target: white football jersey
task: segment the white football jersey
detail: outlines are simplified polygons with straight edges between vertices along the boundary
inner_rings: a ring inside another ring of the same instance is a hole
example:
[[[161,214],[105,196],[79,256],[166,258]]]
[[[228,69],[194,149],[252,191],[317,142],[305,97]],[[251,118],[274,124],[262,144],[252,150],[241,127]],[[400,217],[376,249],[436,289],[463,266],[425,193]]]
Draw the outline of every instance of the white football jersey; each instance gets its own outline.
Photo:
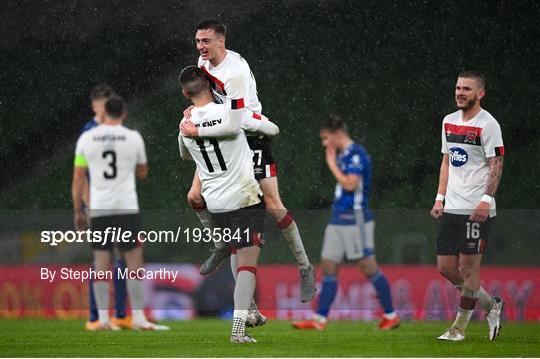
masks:
[[[464,123],[461,110],[448,115],[444,118],[442,128],[442,146],[441,153],[449,155],[449,174],[445,202],[444,212],[459,214],[471,214],[477,206],[485,192],[489,173],[488,158],[496,156],[504,156],[504,149],[501,130],[499,124],[491,114],[482,108],[477,115]],[[494,216],[496,207],[494,199],[491,205],[490,216]]]
[[[210,212],[217,213],[227,212],[254,205],[260,202],[261,191],[259,185],[254,176],[250,149],[245,135],[241,128],[242,117],[247,113],[243,110],[228,110],[223,104],[210,103],[201,107],[194,107],[191,113],[191,121],[198,127],[201,135],[202,129],[210,129],[215,126],[220,126],[223,137],[215,138],[204,137],[190,138],[179,136],[180,151],[185,159],[186,155],[181,146],[186,147],[191,157],[196,163],[202,186],[201,193]]]
[[[237,108],[245,107],[255,113],[262,113],[262,105],[258,99],[256,83],[255,79],[246,60],[240,54],[227,49],[227,53],[223,61],[216,67],[212,66],[210,62],[199,57],[198,65],[207,75],[211,81],[214,96],[220,103],[225,103],[227,99],[240,102],[244,105]]]
[[[78,140],[75,153],[78,158],[83,157],[87,165],[90,176],[90,217],[135,213],[139,211],[135,174],[136,166],[147,162],[144,142],[139,132],[127,128],[122,125],[112,125],[102,124],[82,134]]]

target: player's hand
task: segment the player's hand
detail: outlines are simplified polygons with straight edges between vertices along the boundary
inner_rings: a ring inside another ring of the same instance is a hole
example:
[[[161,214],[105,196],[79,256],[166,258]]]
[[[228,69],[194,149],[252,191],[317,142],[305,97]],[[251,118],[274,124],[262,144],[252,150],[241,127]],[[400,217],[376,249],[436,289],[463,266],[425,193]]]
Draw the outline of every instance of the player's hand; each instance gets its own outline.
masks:
[[[337,159],[336,158],[336,150],[335,148],[330,146],[326,146],[325,150],[326,156],[326,161],[329,167],[330,166],[335,166],[336,164]]]
[[[180,130],[183,136],[188,137],[197,137],[198,135],[198,129],[195,125],[194,123],[189,120],[185,120],[180,123]]]
[[[183,111],[183,114],[185,118],[189,120],[191,117],[191,112],[194,107],[195,106],[191,105]]]
[[[77,231],[82,231],[86,230],[87,226],[87,219],[85,214],[83,210],[79,211],[75,211],[74,216],[74,226]]]
[[[440,218],[443,214],[443,212],[444,206],[442,201],[436,200],[434,205],[430,213],[431,216],[435,218]]]
[[[489,216],[490,204],[486,202],[481,201],[475,209],[474,211],[469,218],[470,221],[475,222],[485,222]]]

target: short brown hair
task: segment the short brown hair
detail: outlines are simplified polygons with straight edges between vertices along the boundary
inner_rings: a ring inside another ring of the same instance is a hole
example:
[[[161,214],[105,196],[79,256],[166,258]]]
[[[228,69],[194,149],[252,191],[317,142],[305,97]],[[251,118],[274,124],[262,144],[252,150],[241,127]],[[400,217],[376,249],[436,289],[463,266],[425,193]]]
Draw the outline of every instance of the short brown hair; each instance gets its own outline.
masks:
[[[113,94],[107,101],[105,104],[105,110],[108,116],[109,116],[114,119],[117,119],[121,117],[127,110],[127,106],[123,98],[117,95]]]
[[[320,131],[327,130],[325,131],[333,132],[342,131],[346,133],[348,132],[346,124],[344,122],[341,117],[335,114],[329,114],[327,118],[322,123],[320,127]]]
[[[470,78],[476,80],[478,84],[481,88],[485,88],[486,84],[486,80],[485,76],[481,73],[477,71],[462,71],[458,76],[458,77],[465,78]]]
[[[182,70],[179,76],[179,81],[182,89],[186,91],[189,97],[194,97],[198,95],[202,92],[209,89],[209,81],[204,71],[196,66],[188,66]]]
[[[217,34],[219,34],[225,37],[226,35],[226,26],[222,23],[219,21],[214,19],[210,19],[208,20],[204,20],[198,24],[197,29],[198,30],[212,30]]]
[[[103,99],[111,97],[114,93],[112,87],[107,84],[98,84],[91,89],[90,94],[90,98],[93,102],[93,100]]]

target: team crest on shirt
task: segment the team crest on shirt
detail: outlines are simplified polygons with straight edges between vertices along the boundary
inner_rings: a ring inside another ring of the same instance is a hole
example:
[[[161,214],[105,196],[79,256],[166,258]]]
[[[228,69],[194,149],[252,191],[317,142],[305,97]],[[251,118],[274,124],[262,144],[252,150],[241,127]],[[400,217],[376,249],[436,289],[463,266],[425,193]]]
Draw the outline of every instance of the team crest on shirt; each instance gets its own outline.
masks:
[[[460,167],[466,164],[468,160],[468,156],[467,152],[463,149],[459,147],[453,147],[449,149],[449,159],[452,166],[456,167]]]
[[[467,143],[476,144],[476,141],[477,135],[476,131],[468,131],[465,138],[464,143]]]

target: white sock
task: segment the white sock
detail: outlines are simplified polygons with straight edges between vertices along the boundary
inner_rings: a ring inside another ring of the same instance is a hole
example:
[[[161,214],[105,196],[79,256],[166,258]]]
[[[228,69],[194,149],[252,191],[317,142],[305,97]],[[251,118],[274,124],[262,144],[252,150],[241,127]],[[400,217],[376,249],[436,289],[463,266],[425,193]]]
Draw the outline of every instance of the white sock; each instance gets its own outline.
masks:
[[[205,229],[209,229],[211,231],[213,230],[214,226],[211,213],[208,209],[204,208],[205,209],[195,209],[195,211],[201,223]],[[215,247],[219,249],[221,249],[225,247],[226,243],[222,241],[217,242],[213,241]]]
[[[249,271],[243,270],[238,273],[234,293],[234,302],[233,325],[232,333],[236,335],[244,335],[245,331],[245,324],[248,314],[248,310],[253,302],[253,297],[256,285],[256,278],[255,274]]]
[[[493,299],[482,286],[477,292],[478,298],[478,303],[482,309],[486,312],[490,312],[493,307],[495,303]],[[461,292],[464,286],[464,283],[460,283],[462,284],[455,285],[456,289],[457,289]]]
[[[309,265],[309,261],[296,223],[288,211],[284,218],[279,222],[277,224],[281,231],[284,238],[287,242],[289,246],[290,250],[294,257],[299,268],[307,268]]]
[[[103,324],[110,324],[109,311],[109,282],[100,280],[95,280],[92,285],[93,285],[94,294],[98,311],[99,321]]]
[[[143,280],[133,279],[127,279],[127,288],[130,301],[133,320],[134,324],[142,324],[147,322],[144,312],[143,284]]]
[[[390,320],[395,318],[397,315],[395,311],[394,312],[386,313],[383,314],[383,317]]]
[[[458,308],[458,312],[456,316],[456,318],[453,324],[452,323],[452,327],[458,328],[461,332],[463,334],[465,333],[465,329],[469,322],[471,318],[474,311],[475,310],[467,310],[460,308]]]
[[[233,277],[236,282],[237,276],[237,255],[235,254],[231,254],[230,259],[230,266]]]
[[[237,258],[236,254],[231,254],[230,259],[230,265],[232,274],[235,281],[237,280],[237,274],[238,276],[237,269]],[[253,310],[258,311],[257,305],[256,304],[254,298],[253,298],[250,307],[249,305],[249,310]]]

